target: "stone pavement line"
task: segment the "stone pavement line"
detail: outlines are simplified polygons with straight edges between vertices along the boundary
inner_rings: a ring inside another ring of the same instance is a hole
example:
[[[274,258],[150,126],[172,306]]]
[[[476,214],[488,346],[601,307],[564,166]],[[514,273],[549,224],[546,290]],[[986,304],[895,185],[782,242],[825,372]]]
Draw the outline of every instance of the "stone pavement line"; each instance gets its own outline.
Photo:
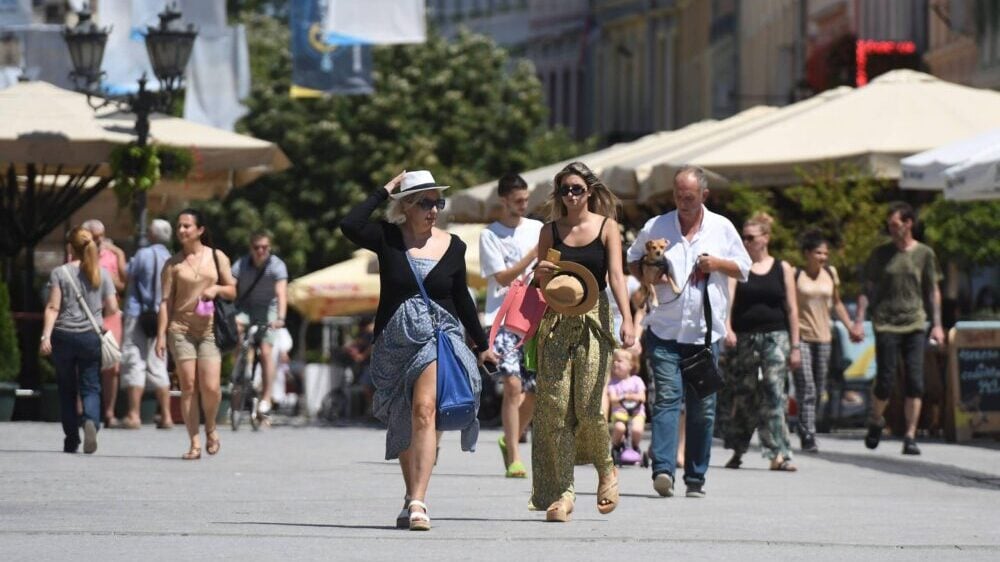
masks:
[[[984,545],[968,544],[922,544],[902,545],[885,543],[881,544],[802,541],[746,540],[713,539],[709,540],[677,538],[654,539],[648,538],[584,538],[575,539],[576,543],[617,542],[631,544],[663,544],[753,546],[808,547],[927,551],[1000,551],[1000,543]],[[38,530],[6,531],[0,530],[0,535],[51,536],[124,537],[168,537],[195,536],[205,538],[247,538],[247,533],[205,532],[192,533],[184,532],[128,531],[120,532],[75,530],[52,531]],[[372,536],[334,536],[322,534],[308,534],[254,533],[252,538],[287,538],[370,541]],[[352,529],[363,529],[392,531],[391,536],[379,537],[379,540],[399,541],[408,542],[416,538],[413,534],[388,526],[351,526]],[[274,523],[218,522],[222,524],[243,525],[249,524],[300,527],[339,527],[335,525],[291,523]],[[419,537],[420,541],[441,542],[463,542],[471,540],[460,536],[431,535]],[[565,541],[563,537],[505,537],[511,541],[543,543]],[[540,520],[535,522],[549,526],[546,522]]]
[[[596,475],[592,467],[577,467],[578,502],[573,521],[565,525],[544,523],[544,513],[526,511],[531,480],[511,481],[497,471],[496,431],[484,429],[477,454],[459,453],[458,436],[446,433],[428,497],[434,529],[422,536],[392,528],[403,490],[397,464],[383,461],[385,433],[371,428],[281,427],[255,433],[222,431],[223,450],[218,456],[191,462],[176,459],[186,448],[186,436],[180,431],[101,431],[99,452],[94,456],[62,454],[60,425],[17,422],[0,425],[0,558],[4,560],[65,560],[70,552],[82,552],[85,560],[174,560],[213,553],[213,559],[392,560],[413,556],[417,541],[431,541],[425,553],[442,561],[469,560],[531,560],[544,553],[548,562],[629,556],[757,560],[800,558],[841,562],[847,557],[886,560],[1000,560],[1000,495],[989,484],[1000,475],[1000,451],[928,441],[919,460],[902,457],[895,445],[868,452],[858,438],[825,438],[821,455],[795,455],[801,470],[796,474],[772,473],[758,454],[746,455],[743,470],[722,470],[728,452],[715,445],[706,499],[660,498],[652,490],[648,468],[626,467],[621,470],[622,503],[614,513],[603,517],[596,511]]]

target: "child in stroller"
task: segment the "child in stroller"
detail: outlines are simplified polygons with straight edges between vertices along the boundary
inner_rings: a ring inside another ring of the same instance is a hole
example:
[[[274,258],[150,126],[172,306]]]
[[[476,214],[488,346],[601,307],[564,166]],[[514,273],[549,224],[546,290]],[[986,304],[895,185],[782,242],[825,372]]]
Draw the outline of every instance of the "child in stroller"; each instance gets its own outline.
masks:
[[[640,464],[644,467],[649,466],[648,454],[639,452],[646,416],[645,411],[646,387],[642,379],[638,376],[639,364],[637,355],[627,349],[616,349],[613,353],[611,369],[611,378],[606,389],[606,395],[610,411],[610,425],[613,461],[619,466],[627,464],[631,465]]]

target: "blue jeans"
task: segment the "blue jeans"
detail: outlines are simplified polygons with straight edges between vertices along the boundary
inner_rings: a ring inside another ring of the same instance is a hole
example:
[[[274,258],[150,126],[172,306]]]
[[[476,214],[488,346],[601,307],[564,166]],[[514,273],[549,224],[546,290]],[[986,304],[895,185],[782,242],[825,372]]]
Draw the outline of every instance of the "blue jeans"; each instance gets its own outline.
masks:
[[[680,372],[680,361],[695,354],[704,347],[700,344],[681,344],[674,340],[662,340],[649,330],[645,332],[645,347],[655,388],[652,421],[652,473],[654,478],[663,472],[674,478],[678,443],[678,426],[682,400],[686,403],[686,442],[684,476],[685,483],[699,485],[704,483],[709,464],[716,407],[716,393],[700,400],[694,391],[685,391]],[[718,343],[712,346],[718,362]]]
[[[100,429],[101,405],[100,361],[101,360],[100,339],[94,331],[72,332],[52,330],[52,355],[59,391],[61,420],[65,436],[64,445],[73,447],[80,444],[79,429],[84,420],[92,420],[96,427]],[[77,397],[78,393],[83,403],[83,415],[81,419],[77,412]]]

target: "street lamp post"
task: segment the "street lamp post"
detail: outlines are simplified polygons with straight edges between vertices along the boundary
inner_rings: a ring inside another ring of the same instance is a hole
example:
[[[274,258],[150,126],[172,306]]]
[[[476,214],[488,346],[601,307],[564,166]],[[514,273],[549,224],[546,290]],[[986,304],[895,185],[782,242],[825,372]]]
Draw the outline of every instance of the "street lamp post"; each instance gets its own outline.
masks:
[[[191,23],[184,27],[179,22],[181,14],[174,5],[168,5],[159,15],[160,21],[158,27],[148,27],[145,38],[147,52],[160,87],[158,91],[146,90],[147,78],[144,72],[138,81],[139,87],[136,93],[113,97],[100,87],[104,73],[101,65],[108,36],[112,30],[108,27],[100,28],[92,19],[92,14],[86,6],[78,15],[79,19],[75,28],[66,27],[63,33],[73,65],[70,75],[76,90],[87,95],[88,104],[95,110],[113,104],[123,111],[134,113],[136,117],[137,146],[144,148],[148,145],[149,117],[153,111],[166,112],[170,110],[177,95],[184,87],[184,74],[198,32]],[[140,189],[134,195],[135,216],[137,229],[136,238],[137,247],[147,246],[146,229],[146,191]]]

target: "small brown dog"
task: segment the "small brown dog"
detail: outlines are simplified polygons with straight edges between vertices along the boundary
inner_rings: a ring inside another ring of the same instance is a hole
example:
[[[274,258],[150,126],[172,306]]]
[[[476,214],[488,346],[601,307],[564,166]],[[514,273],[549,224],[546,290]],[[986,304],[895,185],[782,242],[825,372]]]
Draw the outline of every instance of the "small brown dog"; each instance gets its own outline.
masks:
[[[661,238],[647,241],[645,245],[645,254],[640,263],[641,277],[641,286],[637,294],[640,303],[654,307],[658,306],[658,300],[653,285],[662,275],[666,276],[668,283],[675,294],[680,293],[671,273],[669,263],[664,255],[671,242]]]

